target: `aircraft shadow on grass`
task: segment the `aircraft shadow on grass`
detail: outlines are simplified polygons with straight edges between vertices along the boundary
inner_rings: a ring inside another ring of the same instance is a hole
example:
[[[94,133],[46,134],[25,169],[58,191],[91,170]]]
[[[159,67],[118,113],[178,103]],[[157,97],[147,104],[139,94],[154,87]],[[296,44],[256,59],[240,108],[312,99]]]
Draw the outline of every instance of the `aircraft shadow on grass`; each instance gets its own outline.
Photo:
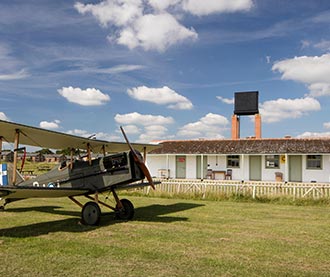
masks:
[[[8,209],[8,212],[27,212],[36,211],[60,215],[71,216],[71,218],[64,219],[30,224],[29,225],[0,229],[0,236],[17,238],[22,237],[35,237],[49,233],[62,232],[84,232],[111,225],[121,223],[126,221],[114,219],[116,215],[112,212],[106,213],[102,213],[101,220],[99,226],[85,226],[80,223],[81,212],[57,210],[62,207],[54,206],[39,206],[41,207],[19,208]],[[166,215],[204,206],[203,204],[185,203],[177,203],[169,205],[163,205],[157,204],[144,207],[135,208],[135,215],[132,221],[157,222],[168,223],[182,221],[188,221],[190,218],[177,216],[166,216]]]

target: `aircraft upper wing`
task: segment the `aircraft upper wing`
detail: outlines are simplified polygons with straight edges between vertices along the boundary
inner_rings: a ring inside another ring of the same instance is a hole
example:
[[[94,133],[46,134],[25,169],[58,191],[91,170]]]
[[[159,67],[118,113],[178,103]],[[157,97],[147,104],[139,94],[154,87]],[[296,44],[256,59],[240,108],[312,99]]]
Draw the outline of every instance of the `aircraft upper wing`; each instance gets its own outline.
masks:
[[[87,144],[89,143],[91,148],[94,153],[102,153],[104,148],[106,152],[111,153],[119,152],[129,150],[129,146],[124,142],[112,142],[94,139],[85,138],[68,134],[58,132],[39,128],[16,123],[0,120],[0,138],[8,142],[14,142],[16,130],[20,132],[19,143],[24,145],[35,146],[43,148],[58,149],[74,148],[75,149],[87,149]],[[160,147],[159,145],[155,144],[132,143],[132,146],[138,151],[142,152],[146,146],[146,151],[149,152]]]

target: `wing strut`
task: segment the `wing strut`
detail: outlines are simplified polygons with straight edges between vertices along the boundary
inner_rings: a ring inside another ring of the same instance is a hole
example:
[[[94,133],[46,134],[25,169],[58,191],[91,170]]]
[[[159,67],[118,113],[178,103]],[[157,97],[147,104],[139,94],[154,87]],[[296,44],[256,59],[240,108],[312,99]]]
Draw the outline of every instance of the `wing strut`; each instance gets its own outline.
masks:
[[[2,153],[2,148],[3,138],[4,137],[0,136],[0,158]]]
[[[13,171],[13,175],[12,179],[13,185],[15,185],[17,178],[17,172],[16,172],[18,156],[18,152],[17,150],[19,146],[20,129],[16,129],[15,132],[14,150],[14,156]]]
[[[87,143],[87,152],[89,165],[93,164],[92,163],[91,154],[91,147],[90,143]]]

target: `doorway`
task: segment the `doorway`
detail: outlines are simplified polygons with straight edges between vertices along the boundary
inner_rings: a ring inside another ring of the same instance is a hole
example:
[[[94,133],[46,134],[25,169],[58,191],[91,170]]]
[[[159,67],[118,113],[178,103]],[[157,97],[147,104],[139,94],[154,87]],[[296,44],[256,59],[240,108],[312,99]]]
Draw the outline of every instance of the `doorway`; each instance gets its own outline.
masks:
[[[250,156],[249,159],[249,179],[255,181],[261,181],[261,156]]]
[[[182,179],[186,178],[186,156],[176,156],[176,178]]]
[[[201,156],[197,156],[196,159],[196,178],[198,179],[202,179],[206,178],[208,165],[207,162],[207,156],[203,156],[203,175],[202,177],[201,170],[202,165],[201,163],[202,159]]]
[[[296,182],[302,182],[302,156],[296,155],[290,155],[289,158],[289,181]]]

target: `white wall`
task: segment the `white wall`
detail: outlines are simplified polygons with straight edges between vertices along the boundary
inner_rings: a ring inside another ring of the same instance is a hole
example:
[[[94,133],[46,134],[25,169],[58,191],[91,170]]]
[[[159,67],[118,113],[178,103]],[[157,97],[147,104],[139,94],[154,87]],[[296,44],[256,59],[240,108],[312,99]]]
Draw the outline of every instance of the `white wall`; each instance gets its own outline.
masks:
[[[159,174],[159,170],[162,169],[169,169],[169,178],[175,178],[176,165],[175,164],[175,156],[168,155],[164,155],[148,154],[146,164],[149,169],[150,172],[152,177],[160,177]]]
[[[189,179],[196,179],[197,172],[196,171],[196,156],[186,156],[186,178]]]
[[[166,157],[165,157],[161,155],[154,155],[148,154],[147,157],[146,164],[149,170],[152,177],[159,177],[158,170],[161,169],[165,169],[167,168],[166,161]]]
[[[218,155],[220,156],[208,156],[207,161],[210,166],[208,167],[213,170],[217,170],[219,171],[221,170],[226,171],[227,167],[226,166],[226,156],[222,156]]]
[[[153,177],[159,177],[159,169],[170,169],[170,178],[175,178],[176,174],[176,155],[161,155],[149,154],[147,157],[147,165]],[[330,154],[323,155],[323,164],[322,169],[306,169],[306,155],[302,155],[302,175],[303,182],[308,182],[312,181],[321,182],[330,182]],[[261,155],[262,177],[262,181],[275,181],[275,172],[281,172],[283,175],[283,182],[288,180],[287,172],[288,160],[284,163],[280,161],[280,168],[270,169],[265,167],[265,155]],[[241,155],[240,162],[240,168],[232,168],[233,172],[233,180],[249,180],[249,155]],[[226,155],[208,155],[207,161],[210,169],[220,171],[226,171]],[[186,155],[186,179],[195,179],[197,174],[196,169],[196,155]]]
[[[262,157],[262,165],[261,163],[262,169],[262,180],[265,181],[275,181],[276,179],[275,173],[278,172],[282,173],[283,175],[283,181],[287,179],[285,178],[289,176],[285,176],[285,163],[284,163],[280,161],[279,166],[279,168],[266,168],[266,157],[264,154]],[[287,160],[286,162],[288,162]],[[280,156],[281,158],[281,155]]]
[[[306,164],[307,157],[303,155],[302,163],[303,181],[308,182],[314,181],[319,182],[330,182],[330,155],[323,155],[322,158],[322,169],[308,169],[306,168],[307,162]]]

